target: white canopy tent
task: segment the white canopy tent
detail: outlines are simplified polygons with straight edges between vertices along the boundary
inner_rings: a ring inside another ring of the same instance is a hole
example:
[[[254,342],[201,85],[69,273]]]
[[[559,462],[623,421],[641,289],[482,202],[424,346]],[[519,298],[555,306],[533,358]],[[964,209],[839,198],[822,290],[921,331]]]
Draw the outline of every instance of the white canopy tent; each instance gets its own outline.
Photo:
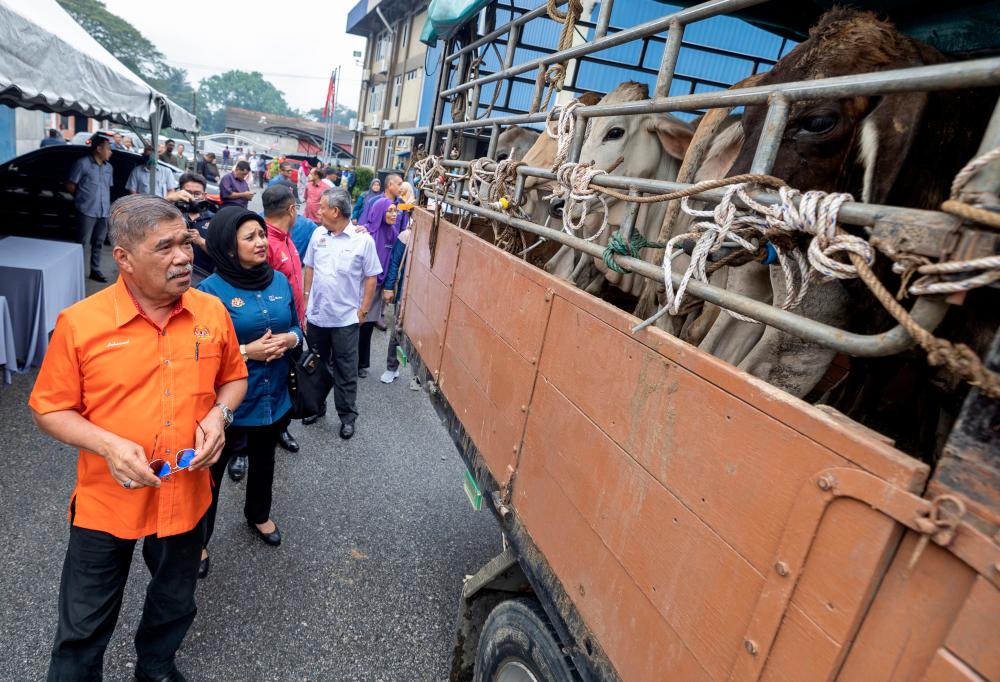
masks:
[[[161,126],[194,133],[198,130],[197,118],[145,83],[105,49],[53,0],[0,0],[0,104],[61,113],[71,112],[153,130],[154,147]]]

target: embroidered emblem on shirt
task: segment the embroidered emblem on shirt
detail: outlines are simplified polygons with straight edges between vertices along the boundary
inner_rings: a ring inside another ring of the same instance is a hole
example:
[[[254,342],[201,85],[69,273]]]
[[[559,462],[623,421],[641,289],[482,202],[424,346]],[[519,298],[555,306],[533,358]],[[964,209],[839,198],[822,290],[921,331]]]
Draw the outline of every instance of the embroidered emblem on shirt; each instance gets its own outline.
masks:
[[[194,336],[201,339],[210,337],[211,334],[209,329],[205,326],[201,325],[195,325],[193,329]]]
[[[244,300],[239,297],[232,298],[230,303],[231,307],[236,308],[242,308],[245,304]]]
[[[284,299],[284,296],[270,295],[268,297],[268,301],[271,302],[279,301]]]
[[[117,341],[109,342],[106,347],[109,348],[124,346],[130,343],[129,339],[122,341]]]
[[[282,263],[288,261],[289,259],[289,257],[287,253],[282,253],[281,256],[281,261]]]

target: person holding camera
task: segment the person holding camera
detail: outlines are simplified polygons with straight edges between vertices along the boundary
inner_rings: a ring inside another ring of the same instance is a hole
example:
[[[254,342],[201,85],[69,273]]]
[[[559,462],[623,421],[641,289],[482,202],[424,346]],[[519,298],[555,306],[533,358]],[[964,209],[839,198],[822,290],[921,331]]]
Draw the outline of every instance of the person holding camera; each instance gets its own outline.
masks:
[[[214,263],[208,253],[207,246],[208,225],[215,213],[215,204],[206,198],[205,192],[208,181],[200,174],[188,172],[181,175],[179,182],[179,190],[186,193],[186,197],[171,201],[182,213],[194,246],[194,269],[192,275],[192,284],[195,286],[215,271]],[[184,196],[179,191],[177,196]]]

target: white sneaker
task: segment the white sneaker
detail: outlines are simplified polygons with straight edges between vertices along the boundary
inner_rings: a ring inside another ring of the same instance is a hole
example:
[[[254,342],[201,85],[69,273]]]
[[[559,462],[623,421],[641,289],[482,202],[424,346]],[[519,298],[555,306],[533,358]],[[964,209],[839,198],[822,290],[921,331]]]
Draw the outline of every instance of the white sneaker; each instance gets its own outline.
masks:
[[[380,377],[380,382],[387,384],[391,384],[399,375],[399,370],[392,371],[386,370]]]

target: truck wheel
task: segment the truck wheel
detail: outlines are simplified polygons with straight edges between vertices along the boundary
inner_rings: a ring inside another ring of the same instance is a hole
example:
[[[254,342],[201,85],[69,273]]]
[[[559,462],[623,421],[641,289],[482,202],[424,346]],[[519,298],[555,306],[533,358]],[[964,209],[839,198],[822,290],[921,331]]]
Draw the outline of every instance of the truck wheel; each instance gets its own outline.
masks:
[[[527,598],[520,598],[502,602],[491,611],[484,624],[476,656],[474,682],[573,682],[578,679],[570,659],[564,654],[553,629],[544,612],[536,600]]]

